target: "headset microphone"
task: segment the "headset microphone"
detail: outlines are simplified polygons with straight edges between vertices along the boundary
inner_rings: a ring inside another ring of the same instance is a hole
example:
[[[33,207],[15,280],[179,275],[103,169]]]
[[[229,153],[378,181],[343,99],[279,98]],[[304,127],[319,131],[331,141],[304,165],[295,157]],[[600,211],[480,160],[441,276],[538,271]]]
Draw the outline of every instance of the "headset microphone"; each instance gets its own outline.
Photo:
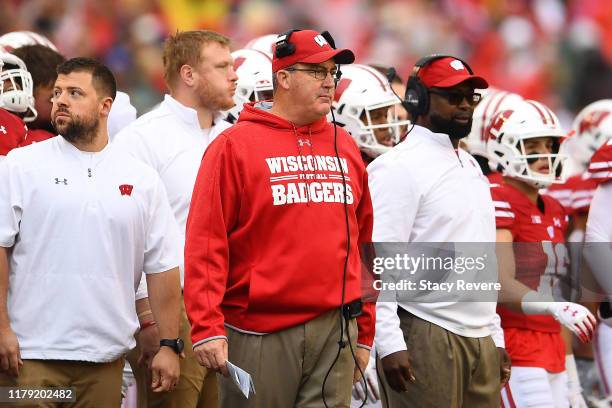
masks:
[[[385,75],[389,83],[389,86],[394,95],[397,97],[403,107],[408,111],[410,110],[407,106],[415,104],[413,103],[415,102],[405,100],[396,93],[392,86],[393,80],[397,77],[397,73],[395,68],[394,67],[390,67],[387,71]]]
[[[411,107],[415,106],[414,101],[410,100],[405,100],[399,96],[393,88],[392,84],[394,79],[397,77],[397,73],[395,67],[389,67],[385,75],[389,83],[389,87],[394,95],[396,96],[402,106],[407,112],[411,112]],[[398,143],[401,143],[412,130],[414,127],[416,121],[416,117],[412,117],[411,120],[412,124],[410,128],[404,135],[400,136],[400,139]]]

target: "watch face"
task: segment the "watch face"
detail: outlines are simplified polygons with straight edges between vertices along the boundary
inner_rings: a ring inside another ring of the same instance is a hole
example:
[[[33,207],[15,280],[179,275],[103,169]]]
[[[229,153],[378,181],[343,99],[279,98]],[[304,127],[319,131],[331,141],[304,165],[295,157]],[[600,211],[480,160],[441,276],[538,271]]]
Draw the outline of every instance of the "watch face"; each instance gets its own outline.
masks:
[[[182,339],[180,338],[178,338],[176,344],[179,355],[184,349],[184,343]]]

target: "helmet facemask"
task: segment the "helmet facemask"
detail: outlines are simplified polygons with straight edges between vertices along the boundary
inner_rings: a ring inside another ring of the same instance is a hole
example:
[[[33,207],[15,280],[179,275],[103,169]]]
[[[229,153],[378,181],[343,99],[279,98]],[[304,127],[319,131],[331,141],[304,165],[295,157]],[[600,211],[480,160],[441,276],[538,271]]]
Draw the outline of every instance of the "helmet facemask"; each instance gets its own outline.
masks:
[[[568,157],[559,153],[560,139],[562,138],[558,136],[547,136],[553,139],[551,153],[527,153],[525,146],[525,142],[531,138],[522,138],[518,142],[517,150],[520,149],[520,153],[516,155],[510,163],[509,170],[510,168],[509,176],[522,180],[537,188],[547,188],[550,184],[561,183],[565,181],[561,176],[561,172],[563,163]],[[546,173],[536,171],[532,168],[532,164],[542,160],[543,159],[547,161],[548,172]],[[537,136],[530,139],[543,137]]]
[[[34,107],[33,86],[33,81],[31,75],[25,68],[25,64],[18,58],[9,54],[3,54],[0,58],[0,107],[11,112],[26,115],[21,115],[26,123],[36,119],[37,113]]]
[[[398,118],[396,106],[400,103],[385,103],[378,105],[372,105],[367,107],[361,106],[351,106],[347,107],[345,113],[359,127],[353,126],[347,129],[356,138],[361,149],[367,153],[370,157],[375,157],[389,150],[399,142],[401,134],[401,128],[410,122],[406,120],[402,121]],[[381,114],[379,110],[385,110],[386,112],[384,120],[378,120]],[[385,133],[384,131],[389,133],[381,136],[380,133]],[[388,140],[384,140],[385,136]]]
[[[350,64],[342,67],[342,77],[336,86],[333,105],[334,116],[328,115],[328,119],[333,120],[349,132],[363,153],[372,159],[388,151],[399,142],[403,131],[410,123],[410,121],[400,119],[401,103],[392,91],[388,79],[371,67],[359,64]]]
[[[544,188],[554,183],[563,183],[565,180],[561,173],[563,162],[567,159],[566,155],[559,153],[559,149],[565,135],[560,126],[557,118],[552,111],[540,103],[533,101],[524,101],[513,109],[498,112],[491,122],[488,132],[487,152],[491,163],[505,176],[521,180],[537,188]],[[534,139],[548,139],[552,142],[549,151],[533,151],[526,146],[533,143]],[[539,172],[532,168],[532,164],[543,160],[546,162],[547,172]]]

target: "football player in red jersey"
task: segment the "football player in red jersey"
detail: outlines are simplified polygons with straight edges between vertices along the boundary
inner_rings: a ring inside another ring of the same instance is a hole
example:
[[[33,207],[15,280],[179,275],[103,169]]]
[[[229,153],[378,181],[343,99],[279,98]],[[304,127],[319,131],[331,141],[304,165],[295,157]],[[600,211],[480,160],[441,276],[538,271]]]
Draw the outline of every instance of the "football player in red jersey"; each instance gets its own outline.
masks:
[[[58,52],[44,45],[37,44],[35,45],[27,45],[14,49],[11,53],[21,59],[25,64],[32,76],[33,84],[34,105],[38,114],[37,118],[30,123],[27,137],[21,146],[27,145],[45,140],[55,136],[56,134],[55,130],[51,124],[51,109],[52,105],[51,100],[54,83],[57,77],[56,67],[66,59]]]
[[[32,84],[32,79],[23,62],[17,57],[11,54],[5,53],[0,51],[0,157],[4,157],[11,150],[19,146],[25,140],[27,133],[27,127],[22,119],[20,115],[24,115],[28,118],[35,118],[36,112],[33,107]]]
[[[492,183],[491,193],[494,201],[497,229],[499,248],[498,258],[500,281],[502,288],[498,312],[502,319],[507,349],[513,362],[511,380],[502,393],[503,404],[507,406],[586,407],[581,391],[571,347],[567,347],[560,330],[564,326],[586,343],[592,338],[596,318],[584,307],[575,303],[558,301],[569,260],[565,243],[565,234],[568,219],[562,206],[553,198],[539,194],[539,189],[563,180],[559,177],[563,157],[558,153],[560,142],[564,135],[557,118],[551,110],[538,102],[526,100],[512,109],[500,111],[491,121],[487,151],[490,159],[504,176],[500,183]]]
[[[603,291],[608,297],[607,302],[602,302],[599,306],[599,314],[602,324],[599,324],[594,341],[594,352],[603,392],[607,402],[612,404],[612,309],[610,305],[612,301],[612,275],[609,270],[612,262],[612,252],[610,244],[612,240],[612,219],[610,215],[610,205],[612,201],[612,138],[596,151],[591,160],[589,171],[593,179],[598,181],[599,185],[593,197],[586,228],[585,241],[585,256],[594,275]]]
[[[590,104],[580,111],[574,121],[568,138],[562,145],[562,149],[570,158],[573,163],[568,174],[567,182],[560,184],[552,184],[546,193],[557,199],[565,208],[572,218],[573,229],[567,241],[576,242],[582,242],[584,235],[589,207],[598,182],[590,176],[587,167],[595,151],[604,144],[612,137],[612,99],[604,99]]]
[[[571,243],[569,247],[571,260],[580,259],[590,205],[597,187],[597,179],[593,178],[587,169],[589,162],[596,150],[612,137],[612,99],[605,99],[591,103],[579,112],[574,121],[568,138],[561,144],[561,151],[569,156],[568,163],[564,163],[564,172],[569,176],[564,184],[554,184],[549,187],[544,194],[548,194],[557,199],[564,207],[570,216],[570,225],[566,240]],[[589,391],[597,388],[596,377],[597,366],[602,368],[602,361],[594,362],[594,358],[599,359],[607,352],[607,347],[600,347],[600,343],[612,341],[612,329],[605,327],[597,327],[593,345],[579,344],[574,343],[574,351],[585,390],[585,396],[589,398]],[[597,309],[598,303],[593,296],[593,288],[597,286],[590,278],[590,274],[583,272],[583,262],[571,262],[571,276],[576,283],[580,277],[580,284],[574,287],[581,287],[582,298],[590,301],[581,303],[594,313]],[[600,373],[612,371],[612,367],[606,370],[600,369]],[[592,380],[585,383],[585,378]]]

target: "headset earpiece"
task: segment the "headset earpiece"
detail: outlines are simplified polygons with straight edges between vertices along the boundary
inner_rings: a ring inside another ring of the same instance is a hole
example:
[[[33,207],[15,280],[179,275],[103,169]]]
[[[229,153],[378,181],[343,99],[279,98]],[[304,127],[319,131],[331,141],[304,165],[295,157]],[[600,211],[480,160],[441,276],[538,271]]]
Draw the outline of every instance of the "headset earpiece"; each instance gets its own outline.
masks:
[[[275,52],[275,58],[283,58],[294,54],[296,49],[294,44],[290,43],[290,38],[293,33],[301,30],[297,29],[293,29],[279,35],[276,43]]]
[[[417,117],[427,114],[429,110],[429,93],[427,88],[420,79],[418,75],[419,72],[422,68],[436,60],[444,58],[453,58],[462,62],[465,67],[470,74],[473,75],[473,71],[467,63],[459,58],[450,55],[438,54],[432,54],[418,60],[415,64],[413,71],[408,80],[404,100],[402,104],[406,110],[410,113],[412,121],[416,121]]]

